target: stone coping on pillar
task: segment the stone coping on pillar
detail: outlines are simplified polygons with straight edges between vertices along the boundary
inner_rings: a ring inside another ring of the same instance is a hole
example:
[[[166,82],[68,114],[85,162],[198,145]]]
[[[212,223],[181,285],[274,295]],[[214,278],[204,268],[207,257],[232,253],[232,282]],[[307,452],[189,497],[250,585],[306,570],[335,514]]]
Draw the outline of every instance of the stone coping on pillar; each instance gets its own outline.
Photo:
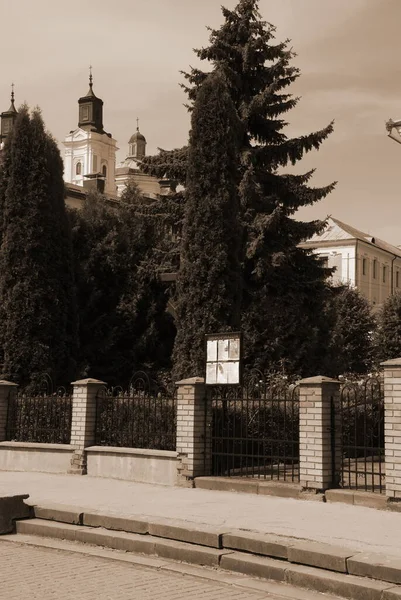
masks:
[[[395,359],[391,359],[380,363],[382,367],[387,368],[393,368],[391,367],[401,368],[401,358],[397,358]]]
[[[313,377],[305,378],[299,381],[298,384],[305,385],[312,385],[333,384],[340,384],[339,380],[323,376],[315,376]]]
[[[12,386],[19,387],[19,385],[15,383],[4,380],[0,380],[0,386]]]
[[[80,386],[89,385],[107,385],[107,383],[103,381],[95,379],[89,378],[88,379],[84,379],[72,382],[71,385],[76,385],[74,386],[82,385]]]
[[[205,379],[201,377],[194,377],[192,378],[184,379],[177,382],[176,381],[176,385],[184,386],[185,385],[196,385],[203,384],[205,383]]]

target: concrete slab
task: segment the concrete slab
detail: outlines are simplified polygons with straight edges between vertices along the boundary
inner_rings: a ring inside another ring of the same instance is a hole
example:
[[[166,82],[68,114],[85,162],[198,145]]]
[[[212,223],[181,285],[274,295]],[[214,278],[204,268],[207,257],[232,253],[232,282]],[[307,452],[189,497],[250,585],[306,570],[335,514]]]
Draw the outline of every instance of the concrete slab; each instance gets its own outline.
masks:
[[[229,550],[219,550],[211,548],[197,546],[178,541],[158,538],[153,538],[155,541],[155,554],[160,557],[166,558],[198,565],[217,567],[219,566],[221,557],[231,553]]]
[[[286,483],[266,481],[259,481],[258,488],[258,493],[261,495],[268,495],[280,497],[291,498],[299,498],[302,489],[299,484],[290,483]]]
[[[34,515],[36,518],[60,522],[78,525],[82,524],[83,513],[75,507],[70,507],[67,505],[52,504],[47,506],[33,506]]]
[[[226,548],[271,557],[283,559],[287,559],[287,546],[295,541],[288,538],[282,537],[271,534],[259,534],[252,532],[234,531],[232,532],[223,534],[222,539],[223,548]]]
[[[15,520],[29,518],[32,514],[32,510],[30,506],[23,501],[29,498],[29,494],[18,494],[16,495],[6,495],[0,498],[0,534],[5,534],[10,533],[15,530]]]
[[[233,552],[232,554],[222,555],[220,563],[220,567],[223,569],[240,573],[250,576],[273,580],[283,582],[285,581],[285,573],[288,563],[277,561],[276,560],[264,557],[259,557]]]
[[[360,553],[348,559],[347,564],[349,573],[357,575],[394,583],[401,584],[401,558],[394,557],[372,553]]]
[[[17,533],[48,537],[59,539],[67,539],[65,540],[75,541],[76,535],[80,528],[80,526],[66,524],[62,524],[52,521],[47,521],[35,518],[30,520],[20,521],[16,522],[16,529]]]
[[[101,527],[109,530],[122,531],[133,533],[144,534],[148,533],[148,523],[147,519],[132,518],[107,515],[101,513],[84,511],[83,516],[82,524],[86,526],[95,527]]]
[[[338,502],[348,504],[354,504],[354,494],[352,490],[333,489],[331,490],[326,490],[325,494],[326,502]]]
[[[328,544],[306,541],[302,542],[294,542],[288,547],[287,554],[289,562],[297,563],[343,573],[347,573],[347,559],[357,553],[358,551]]]
[[[243,492],[253,494],[258,494],[258,480],[242,478],[234,478],[228,477],[224,478],[214,477],[199,477],[195,479],[195,487],[199,489],[236,492]]]
[[[363,506],[383,510],[387,509],[388,500],[385,494],[354,491],[354,505],[359,506]]]
[[[289,565],[286,571],[286,582],[296,586],[302,587],[319,592],[331,594],[354,600],[381,600],[383,591],[391,587],[391,584],[344,574],[331,572],[320,569],[298,565]]]
[[[167,519],[159,519],[149,521],[148,528],[148,534],[162,538],[166,538],[198,545],[216,548],[222,548],[222,531],[220,527],[213,527],[205,525],[198,525],[181,520]]]
[[[382,600],[400,600],[401,598],[401,586],[396,586],[384,591],[382,596]]]

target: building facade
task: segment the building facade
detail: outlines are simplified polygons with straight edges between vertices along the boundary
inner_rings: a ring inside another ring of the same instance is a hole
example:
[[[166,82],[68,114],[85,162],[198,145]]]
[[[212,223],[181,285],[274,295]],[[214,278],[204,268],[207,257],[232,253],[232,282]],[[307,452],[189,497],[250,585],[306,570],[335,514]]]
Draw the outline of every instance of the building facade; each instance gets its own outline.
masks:
[[[64,176],[67,192],[67,204],[79,209],[89,189],[96,189],[102,192],[112,200],[117,199],[121,195],[128,183],[132,181],[137,184],[143,196],[151,200],[175,191],[175,182],[165,179],[159,180],[140,171],[140,164],[146,154],[146,139],[140,131],[137,123],[137,130],[129,139],[127,157],[116,168],[116,153],[118,149],[116,141],[111,134],[105,131],[103,123],[103,100],[95,95],[93,88],[93,78],[90,70],[88,92],[78,100],[78,126],[67,135],[64,140]],[[11,105],[8,111],[1,112],[0,133],[0,161],[2,147],[6,138],[11,131],[18,114],[14,101],[14,90],[12,87],[11,100]]]
[[[310,249],[322,258],[328,267],[335,269],[332,279],[333,284],[348,284],[356,288],[366,297],[373,307],[378,308],[394,291],[401,291],[401,250],[382,240],[359,230],[334,218],[330,217],[327,221],[327,226],[323,232],[316,235],[299,245],[304,248]]]

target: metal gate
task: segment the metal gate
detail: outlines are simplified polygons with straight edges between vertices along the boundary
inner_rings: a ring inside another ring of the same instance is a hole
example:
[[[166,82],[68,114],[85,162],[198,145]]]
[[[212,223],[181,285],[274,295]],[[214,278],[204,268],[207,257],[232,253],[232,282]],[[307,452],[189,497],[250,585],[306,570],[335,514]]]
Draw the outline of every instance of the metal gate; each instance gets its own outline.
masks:
[[[340,448],[337,454],[340,464],[340,486],[344,488],[384,493],[385,489],[384,436],[384,395],[383,382],[381,376],[373,376],[357,382],[347,382],[341,387],[339,413],[335,420],[336,440],[336,446]]]
[[[245,380],[244,386],[212,386],[211,391],[211,416],[212,474],[216,476],[257,478],[268,480],[279,480],[293,482],[299,482],[299,388],[285,381],[273,382],[266,380],[260,372],[252,372]]]

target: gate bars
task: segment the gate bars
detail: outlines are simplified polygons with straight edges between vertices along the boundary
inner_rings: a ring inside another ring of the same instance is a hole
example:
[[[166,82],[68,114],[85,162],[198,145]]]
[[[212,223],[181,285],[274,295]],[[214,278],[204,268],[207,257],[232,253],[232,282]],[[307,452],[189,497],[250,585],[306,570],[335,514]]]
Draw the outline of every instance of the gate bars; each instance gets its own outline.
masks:
[[[241,477],[299,482],[298,458],[299,454],[299,388],[284,380],[272,382],[265,379],[262,373],[253,371],[248,377],[244,377],[245,382],[243,386],[212,386],[210,390],[211,398],[211,414],[212,474],[216,476]]]

